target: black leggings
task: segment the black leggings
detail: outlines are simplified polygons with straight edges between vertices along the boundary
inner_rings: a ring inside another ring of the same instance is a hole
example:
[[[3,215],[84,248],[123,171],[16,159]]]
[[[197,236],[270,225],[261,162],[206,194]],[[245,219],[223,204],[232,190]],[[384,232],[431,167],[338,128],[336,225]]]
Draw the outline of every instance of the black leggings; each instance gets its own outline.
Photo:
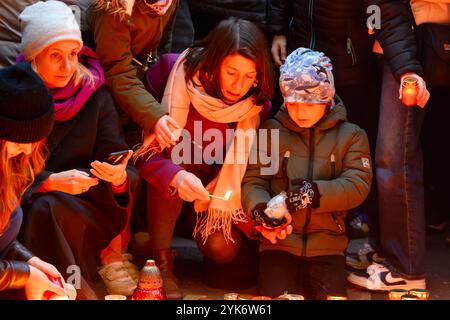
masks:
[[[258,283],[258,289],[260,294],[274,297],[281,295],[285,292],[304,295],[305,299],[324,300],[328,296],[347,296],[346,289],[346,281],[345,260],[344,256],[334,256],[300,257],[283,251],[273,250],[266,250],[260,253],[260,269]]]

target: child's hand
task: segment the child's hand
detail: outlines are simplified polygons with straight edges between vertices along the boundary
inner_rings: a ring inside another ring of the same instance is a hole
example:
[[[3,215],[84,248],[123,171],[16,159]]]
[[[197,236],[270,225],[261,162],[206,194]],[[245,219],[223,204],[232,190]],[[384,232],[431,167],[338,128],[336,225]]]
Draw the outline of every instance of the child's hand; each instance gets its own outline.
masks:
[[[287,213],[285,213],[287,214],[283,217],[286,218],[286,223],[283,225],[276,228],[268,228],[261,225],[255,226],[254,229],[258,231],[267,239],[273,244],[276,244],[278,240],[282,240],[286,238],[286,236],[292,233],[293,228],[291,224],[292,220],[291,214]]]
[[[289,213],[294,213],[305,208],[310,205],[314,208],[318,208],[320,205],[320,194],[316,183],[301,179],[291,181],[294,186],[292,190],[287,193],[287,197],[285,201]]]

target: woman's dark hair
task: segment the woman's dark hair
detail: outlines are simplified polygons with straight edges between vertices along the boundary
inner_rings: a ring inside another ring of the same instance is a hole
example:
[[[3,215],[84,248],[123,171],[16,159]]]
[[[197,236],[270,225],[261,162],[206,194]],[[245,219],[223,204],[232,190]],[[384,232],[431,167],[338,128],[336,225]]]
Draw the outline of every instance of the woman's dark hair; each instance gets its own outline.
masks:
[[[262,31],[253,23],[245,20],[234,18],[230,18],[220,22],[205,38],[195,44],[189,51],[186,57],[185,67],[186,75],[186,81],[193,79],[197,72],[201,83],[207,94],[224,100],[220,85],[220,68],[225,57],[229,55],[239,54],[255,62],[257,70],[257,86],[251,88],[249,92],[246,96],[252,95],[255,97],[257,105],[261,105],[271,99],[273,94],[274,74],[271,59],[265,37]]]

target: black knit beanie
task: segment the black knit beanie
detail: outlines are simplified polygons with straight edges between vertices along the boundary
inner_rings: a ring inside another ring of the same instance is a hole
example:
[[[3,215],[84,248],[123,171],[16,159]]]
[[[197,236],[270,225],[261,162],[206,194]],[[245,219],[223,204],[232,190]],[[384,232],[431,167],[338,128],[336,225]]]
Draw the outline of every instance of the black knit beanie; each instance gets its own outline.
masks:
[[[31,65],[27,62],[22,62],[10,67],[0,69],[0,139],[18,143],[29,143],[36,142],[45,138],[49,135],[53,127],[54,117],[54,108],[52,95],[39,76],[32,70]]]

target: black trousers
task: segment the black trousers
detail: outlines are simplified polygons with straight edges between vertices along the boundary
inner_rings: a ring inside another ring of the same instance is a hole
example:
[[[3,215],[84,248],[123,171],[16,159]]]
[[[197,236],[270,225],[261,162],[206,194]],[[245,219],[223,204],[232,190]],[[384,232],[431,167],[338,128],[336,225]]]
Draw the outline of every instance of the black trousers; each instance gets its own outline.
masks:
[[[260,269],[258,283],[258,290],[260,294],[275,297],[279,296],[286,292],[290,293],[301,294],[308,300],[325,300],[327,296],[347,296],[346,289],[346,281],[345,260],[344,256],[334,256],[300,257],[283,251],[273,250],[266,250],[260,253]]]

